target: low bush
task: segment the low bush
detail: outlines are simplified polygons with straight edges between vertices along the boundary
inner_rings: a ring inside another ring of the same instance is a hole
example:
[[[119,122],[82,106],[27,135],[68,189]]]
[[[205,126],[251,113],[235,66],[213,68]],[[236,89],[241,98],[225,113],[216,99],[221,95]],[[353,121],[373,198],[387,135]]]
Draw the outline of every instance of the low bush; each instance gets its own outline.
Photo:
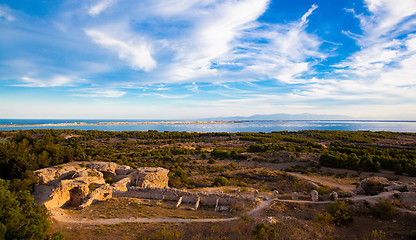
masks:
[[[325,208],[325,212],[331,215],[333,219],[333,223],[336,225],[344,225],[348,223],[353,221],[353,211],[349,204],[347,202],[343,201],[336,201],[328,204]]]
[[[374,216],[381,219],[386,220],[392,219],[397,213],[397,207],[393,205],[392,201],[388,199],[384,199],[386,200],[381,200],[377,201],[376,205],[370,208],[370,213]]]
[[[222,176],[221,176],[214,178],[214,180],[212,186],[214,187],[225,186],[229,186],[230,184],[229,180],[226,178]]]

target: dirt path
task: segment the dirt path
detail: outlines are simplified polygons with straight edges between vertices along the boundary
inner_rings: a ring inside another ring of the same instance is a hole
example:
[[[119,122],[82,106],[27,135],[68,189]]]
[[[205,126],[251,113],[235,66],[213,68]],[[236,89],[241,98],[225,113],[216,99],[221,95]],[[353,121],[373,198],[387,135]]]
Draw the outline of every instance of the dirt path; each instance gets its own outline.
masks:
[[[174,223],[210,223],[225,222],[232,221],[240,219],[240,217],[225,218],[209,219],[189,219],[167,218],[133,218],[135,217],[127,218],[101,219],[96,219],[78,218],[68,215],[64,210],[60,209],[50,209],[52,216],[57,222],[77,224],[94,225],[112,225],[122,223],[142,223],[146,222],[155,223],[161,223],[165,222]],[[271,198],[267,200],[260,202],[257,207],[246,213],[251,216],[257,215],[264,209],[268,207],[275,201],[294,203],[321,204],[327,204],[332,201],[319,201],[317,202],[301,200],[284,200]],[[356,196],[351,198],[352,201],[375,200],[382,198],[386,198],[390,197],[395,193],[391,192],[384,192],[380,194],[373,196]],[[399,208],[399,212],[404,212],[412,214],[416,214],[416,211],[405,209]]]
[[[59,209],[50,209],[51,215],[57,222],[78,224],[93,225],[110,225],[122,223],[131,223],[135,222],[140,223],[146,222],[157,223],[167,222],[174,223],[193,223],[202,222],[207,223],[224,222],[237,220],[241,217],[224,218],[210,219],[189,219],[167,218],[133,218],[135,217],[127,218],[101,219],[96,219],[78,218],[68,215],[64,210],[57,208]],[[261,202],[257,207],[252,210],[248,212],[248,215],[254,215],[269,206],[276,199],[269,199],[269,200]]]
[[[252,210],[248,212],[248,215],[254,215],[256,214],[267,207],[271,205],[274,200],[277,200],[275,199],[271,199],[264,201],[260,203],[257,207]]]
[[[326,185],[331,187],[338,188],[339,188],[344,191],[349,191],[349,192],[353,191],[356,187],[354,185],[342,184],[336,183],[328,180],[322,179],[318,177],[308,176],[298,173],[287,173],[294,176],[295,176],[299,178],[308,180]]]

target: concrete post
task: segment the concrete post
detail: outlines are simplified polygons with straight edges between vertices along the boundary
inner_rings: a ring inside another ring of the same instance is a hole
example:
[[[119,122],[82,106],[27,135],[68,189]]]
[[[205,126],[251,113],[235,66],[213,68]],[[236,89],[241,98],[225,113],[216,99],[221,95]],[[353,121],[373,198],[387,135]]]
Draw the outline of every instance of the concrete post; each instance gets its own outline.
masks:
[[[200,201],[200,197],[198,197],[198,198],[195,205],[194,209],[197,210],[199,207]]]
[[[318,200],[318,195],[319,197],[318,191],[314,190],[312,190],[311,193],[311,199],[313,202],[317,202]]]
[[[177,208],[181,205],[183,197],[180,197],[177,203],[176,208]]]

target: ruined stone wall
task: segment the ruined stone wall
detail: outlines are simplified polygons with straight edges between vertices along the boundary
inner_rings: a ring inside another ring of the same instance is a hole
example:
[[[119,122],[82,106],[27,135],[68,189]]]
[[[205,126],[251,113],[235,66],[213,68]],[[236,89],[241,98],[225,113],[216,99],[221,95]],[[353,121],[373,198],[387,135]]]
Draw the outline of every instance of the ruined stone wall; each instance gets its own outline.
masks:
[[[110,186],[106,185],[103,185],[96,189],[92,192],[86,197],[84,202],[80,205],[79,206],[80,209],[84,208],[98,201],[104,201],[113,197],[113,190]]]
[[[34,172],[39,178],[39,185],[35,188],[39,190],[48,190],[48,200],[43,197],[36,197],[38,204],[44,203],[47,208],[54,208],[69,205],[82,208],[88,206],[96,201],[102,201],[114,197],[128,197],[178,201],[186,203],[196,203],[207,206],[214,206],[219,205],[228,206],[237,201],[252,201],[253,199],[237,197],[236,196],[222,193],[211,194],[203,193],[195,193],[168,187],[168,176],[169,170],[162,168],[146,168],[132,169],[127,166],[122,166],[109,162],[89,162],[85,163],[70,163],[43,169]],[[111,177],[114,182],[110,187],[105,181],[106,177]]]
[[[81,167],[79,164],[75,164],[69,163],[71,164],[63,164],[58,166],[45,168],[40,170],[34,171],[35,176],[37,176],[39,180],[39,184],[55,184],[59,181],[68,177],[70,177],[78,172],[86,169],[85,167]]]
[[[169,180],[168,176],[169,170],[162,168],[152,168],[148,167],[150,168],[141,168],[133,170],[131,174],[130,174],[132,181],[132,185],[138,187],[144,188],[148,187],[157,188],[163,188],[168,186],[168,180]]]
[[[145,198],[150,199],[165,200],[178,201],[181,196],[182,198],[182,202],[187,203],[196,203],[200,197],[200,204],[207,206],[215,206],[218,198],[220,205],[224,205],[228,206],[235,202],[240,201],[254,201],[254,199],[248,198],[238,198],[232,195],[221,193],[214,194],[200,193],[193,193],[183,190],[176,189],[172,188],[146,188],[130,187],[127,192],[117,191],[113,191],[113,197],[122,197]]]
[[[89,191],[88,185],[84,182],[80,182],[71,180],[62,180],[60,184],[54,189],[50,195],[48,200],[44,203],[45,207],[50,208],[54,208],[61,207],[71,202],[71,194],[73,189],[76,189],[80,192],[76,192],[81,196],[76,196],[76,198],[80,198],[81,203],[83,199],[84,198],[88,195]]]

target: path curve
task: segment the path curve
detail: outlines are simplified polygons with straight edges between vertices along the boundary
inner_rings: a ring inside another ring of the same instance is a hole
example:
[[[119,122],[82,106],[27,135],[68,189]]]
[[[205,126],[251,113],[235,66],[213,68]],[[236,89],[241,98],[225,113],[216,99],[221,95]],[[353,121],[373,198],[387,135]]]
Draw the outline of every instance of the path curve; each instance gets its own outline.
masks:
[[[59,222],[64,223],[80,224],[91,225],[111,225],[123,223],[161,223],[165,222],[174,223],[210,223],[227,222],[237,220],[241,217],[224,218],[206,219],[189,219],[167,218],[125,218],[103,219],[97,219],[75,218],[67,214],[61,209],[50,209],[51,214],[54,219]],[[268,207],[275,201],[294,203],[321,204],[327,204],[332,201],[321,201],[313,202],[315,201],[295,200],[285,200],[274,198],[269,199],[261,202],[253,209],[247,212],[248,215],[255,215],[264,209]],[[352,201],[373,200],[390,197],[395,193],[393,192],[384,192],[380,194],[373,196],[357,196],[350,198]],[[398,208],[399,211],[414,214],[416,214],[416,211]]]
[[[54,219],[58,222],[65,223],[82,224],[89,225],[112,225],[122,223],[145,223],[143,222],[160,223],[166,222],[173,223],[210,223],[225,222],[232,221],[240,219],[240,217],[207,219],[189,219],[167,218],[125,218],[103,219],[96,219],[76,218],[69,216],[63,210],[59,209],[50,209],[51,214]],[[276,199],[268,199],[268,200],[260,202],[257,207],[252,210],[248,212],[248,215],[253,215],[271,205],[271,203]]]
[[[296,176],[296,177],[319,183],[332,187],[339,188],[344,191],[353,191],[356,187],[353,185],[349,185],[336,183],[328,180],[321,179],[317,177],[308,176],[298,173],[294,173],[292,172],[287,174],[291,175]]]

